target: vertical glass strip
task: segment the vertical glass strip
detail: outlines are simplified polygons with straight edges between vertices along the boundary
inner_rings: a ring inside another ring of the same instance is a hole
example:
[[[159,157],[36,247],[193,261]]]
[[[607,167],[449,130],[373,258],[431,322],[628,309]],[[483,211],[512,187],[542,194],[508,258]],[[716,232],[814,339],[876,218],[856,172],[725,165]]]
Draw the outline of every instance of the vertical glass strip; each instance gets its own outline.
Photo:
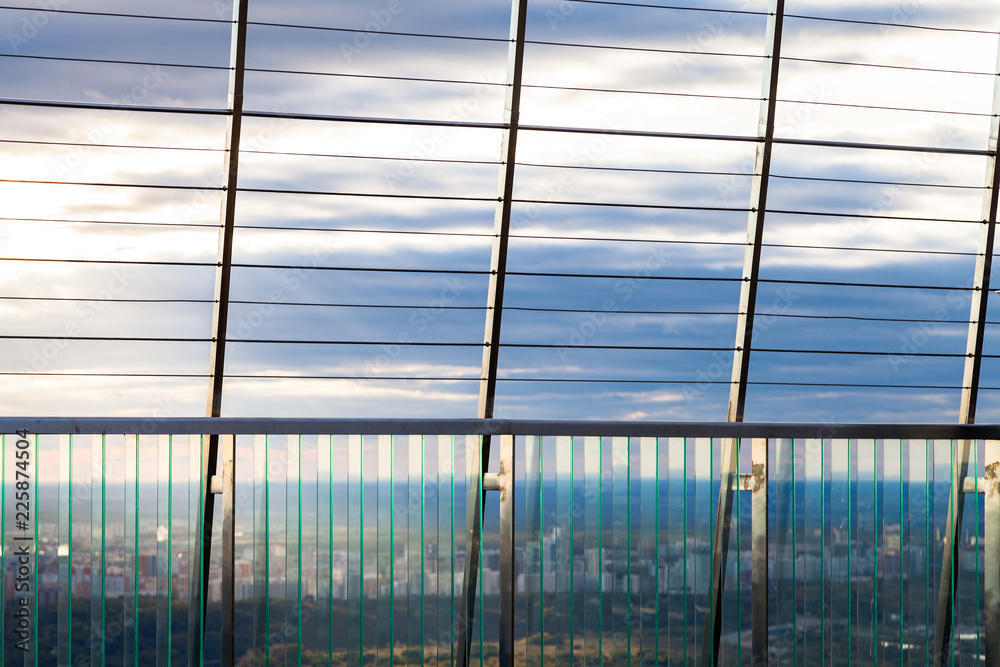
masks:
[[[928,661],[919,657],[919,646],[929,646],[926,614],[928,607],[927,567],[928,551],[928,535],[925,529],[930,510],[928,494],[928,457],[929,449],[927,440],[911,440],[906,442],[907,474],[905,514],[906,540],[906,597],[903,617],[908,628],[908,638],[916,650],[908,653],[908,665],[927,665]]]
[[[37,435],[35,439],[35,471],[36,487],[33,496],[37,514],[36,560],[36,631],[33,640],[39,645],[35,650],[35,658],[41,650],[46,653],[45,664],[51,664],[58,659],[58,602],[61,588],[59,576],[60,518],[60,488],[62,481],[60,474],[60,437],[55,435]]]
[[[104,437],[103,493],[105,510],[104,545],[102,550],[105,554],[104,609],[104,627],[105,659],[108,664],[119,664],[123,660],[125,621],[124,603],[126,571],[126,544],[125,540],[126,510],[124,505],[126,484],[126,466],[125,437],[120,435],[109,435]]]
[[[123,665],[133,667],[137,667],[139,663],[139,625],[138,621],[139,603],[139,466],[138,435],[127,435],[125,443],[124,500],[125,515],[124,520],[125,563],[124,592],[124,612]]]
[[[689,451],[689,463],[687,475],[691,482],[687,490],[693,494],[686,497],[694,501],[688,503],[688,552],[686,556],[688,575],[685,587],[688,592],[688,617],[686,621],[689,627],[688,641],[691,647],[697,647],[696,654],[703,644],[705,617],[709,606],[708,597],[712,573],[713,529],[715,517],[713,508],[717,500],[711,496],[714,485],[713,472],[713,459],[714,441],[709,438],[688,439]]]
[[[376,471],[375,480],[377,487],[376,514],[374,526],[377,537],[375,562],[377,570],[375,598],[376,605],[376,634],[373,646],[376,652],[376,660],[379,667],[392,667],[392,649],[394,645],[393,628],[393,513],[392,509],[393,457],[393,436],[381,435],[377,437]]]
[[[632,521],[635,528],[633,540],[635,556],[634,576],[636,581],[632,593],[632,627],[638,631],[635,664],[639,667],[656,667],[656,610],[655,597],[657,590],[657,543],[656,538],[657,524],[656,485],[657,463],[657,438],[641,438],[632,449],[630,472],[633,503]]]
[[[319,488],[318,435],[302,435],[298,437],[299,447],[298,467],[299,529],[298,557],[299,561],[298,604],[298,665],[319,655],[317,624],[319,591],[318,586],[319,577],[318,558],[320,553],[319,532]]]
[[[272,665],[286,667],[290,641],[289,632],[289,574],[292,567],[290,550],[294,548],[289,531],[289,514],[294,515],[294,509],[289,507],[289,490],[290,436],[268,435],[268,507],[269,585],[270,593],[268,639]]]
[[[824,625],[825,621],[824,604],[824,547],[825,527],[823,475],[824,457],[822,440],[808,439],[801,444],[802,457],[800,505],[800,544],[798,551],[801,564],[797,569],[802,591],[802,613],[800,623],[804,639],[801,654],[806,662],[822,662],[825,650]]]
[[[542,632],[543,599],[542,540],[542,468],[541,464],[542,438],[528,435],[525,439],[525,520],[524,547],[525,551],[524,590],[526,604],[525,617],[526,664],[539,665],[544,664],[544,640]]]
[[[440,517],[441,495],[443,491],[440,468],[440,448],[444,440],[437,435],[421,437],[421,492],[422,518],[421,535],[422,561],[420,578],[421,582],[421,613],[420,646],[422,655],[421,664],[437,667],[444,648],[441,633],[439,602],[441,598],[440,581],[441,548]]]
[[[190,532],[188,542],[189,591],[188,612],[194,619],[189,625],[190,631],[204,636],[204,620],[202,616],[202,594],[204,566],[203,561],[203,539],[201,531],[204,524],[204,509],[207,490],[204,467],[205,445],[205,435],[196,435],[189,438],[189,476],[188,511]],[[251,448],[242,455],[246,466],[243,479],[247,484],[245,493],[237,504],[237,517],[242,515],[250,520],[245,536],[252,535],[253,504],[252,499],[253,461]],[[245,558],[250,559],[250,569],[242,572],[246,598],[252,599],[252,584],[248,594],[246,582],[252,582],[252,544],[244,537]],[[204,665],[204,642],[200,642],[201,649],[191,662],[196,665]],[[252,638],[252,628],[248,628],[243,637],[245,641]]]
[[[605,545],[608,551],[604,569],[610,582],[605,592],[610,593],[605,608],[609,625],[605,645],[605,653],[615,664],[630,665],[632,640],[630,626],[631,569],[630,500],[630,438],[615,437],[610,440],[610,460],[611,488],[605,491],[610,498],[609,514],[606,518],[607,531]]]
[[[420,667],[424,661],[423,641],[424,631],[424,574],[426,566],[426,553],[424,538],[426,527],[425,517],[424,474],[424,438],[420,435],[409,435],[408,440],[408,454],[401,463],[405,466],[406,475],[402,479],[399,491],[405,499],[400,514],[401,518],[405,517],[406,533],[401,533],[401,543],[404,547],[406,567],[403,574],[407,608],[405,634],[406,650],[402,658],[407,666]]]
[[[189,628],[190,600],[190,575],[193,555],[190,550],[190,536],[193,531],[190,522],[191,487],[198,482],[192,478],[192,448],[196,436],[171,436],[170,505],[171,509],[169,550],[171,590],[171,645],[170,658],[172,664],[189,665],[187,633]],[[238,659],[242,642],[237,640],[236,645]],[[237,505],[236,516],[241,515]],[[238,574],[236,580],[240,581]]]
[[[311,648],[318,661],[332,662],[334,654],[332,615],[334,592],[334,571],[335,549],[340,550],[333,544],[335,514],[343,514],[346,510],[339,496],[335,498],[333,490],[333,473],[331,467],[331,436],[319,435],[316,439],[314,459],[315,471],[315,494],[314,498],[315,526],[315,579],[313,583],[315,595],[312,605],[313,612],[314,644]]]
[[[358,667],[362,664],[364,646],[363,642],[364,582],[363,559],[365,554],[363,529],[364,523],[363,486],[364,443],[361,435],[351,435],[348,439],[347,448],[348,470],[348,489],[347,578],[345,595],[346,601],[346,638],[348,663],[349,667]]]
[[[235,435],[233,439],[235,450],[235,505],[234,528],[235,536],[234,593],[236,613],[234,618],[235,654],[237,663],[246,656],[260,657],[258,651],[260,647],[256,634],[256,587],[257,579],[255,570],[256,540],[255,530],[257,505],[255,496],[257,477],[253,435]],[[188,472],[184,475],[189,482],[187,505],[189,526],[196,526],[197,512],[194,504],[202,488],[199,482],[201,462],[199,445],[201,438],[190,437],[187,451]],[[195,565],[199,556],[196,550],[196,530],[191,530],[184,560],[191,563],[191,583],[179,588],[183,591],[197,589],[191,586],[197,579]],[[193,596],[188,605],[188,614],[196,614],[196,601]],[[178,547],[178,554],[183,553]]]
[[[869,664],[877,663],[877,537],[878,533],[877,518],[877,494],[876,441],[869,439],[862,439],[857,442],[857,517],[856,521],[857,531],[856,561],[854,565],[856,592],[857,634],[855,638],[859,661]]]
[[[356,538],[353,532],[357,527],[360,508],[352,497],[356,484],[355,474],[360,468],[360,438],[340,435],[329,437],[328,465],[329,469],[330,547],[330,609],[327,621],[331,659],[343,665],[357,665],[357,635],[361,624],[357,617],[358,605],[352,589],[358,590],[360,585],[356,578],[352,579],[351,565],[355,563],[360,552],[355,544]]]
[[[437,626],[433,637],[435,641],[437,654],[436,667],[451,667],[451,656],[454,639],[452,633],[454,625],[451,610],[451,599],[454,593],[454,580],[452,542],[453,519],[454,515],[454,481],[453,468],[454,436],[437,436],[437,521],[436,550],[437,556],[435,584],[437,606],[436,610]]]
[[[71,635],[72,600],[72,565],[72,439],[72,435],[59,435],[58,471],[58,500],[59,514],[57,558],[58,562],[57,622],[58,626],[57,649],[57,659],[59,665],[70,665],[72,660]]]
[[[545,628],[552,638],[549,644],[549,663],[553,665],[559,656],[571,667],[573,660],[572,625],[572,571],[573,565],[572,542],[572,467],[573,447],[572,438],[565,436],[555,437],[552,465],[543,466],[547,484],[551,490],[551,502],[546,502],[545,507],[552,519],[549,523],[550,557],[548,561],[553,580],[549,606],[551,614]]]
[[[391,566],[390,583],[392,587],[390,618],[392,637],[390,662],[397,667],[407,667],[410,647],[409,625],[410,611],[409,604],[410,598],[408,582],[411,556],[419,557],[410,553],[409,530],[411,523],[409,489],[410,472],[409,468],[410,436],[394,436],[390,462],[391,474],[389,497],[392,535],[390,539]],[[419,520],[415,512],[412,519]]]
[[[836,666],[850,664],[850,636],[849,624],[851,620],[850,595],[850,489],[850,444],[848,440],[837,439],[829,441],[830,477],[830,500],[829,511],[831,530],[828,563],[830,582],[830,617],[836,621],[830,624],[829,643],[831,649],[830,658]]]
[[[531,650],[528,640],[529,633],[529,608],[534,602],[535,589],[528,582],[530,552],[528,545],[531,539],[531,534],[528,527],[532,522],[527,510],[530,482],[527,471],[530,465],[528,452],[529,446],[525,437],[517,436],[515,442],[514,466],[515,470],[514,499],[515,530],[516,536],[515,540],[516,548],[523,556],[515,566],[515,610],[514,615],[515,637],[524,641],[515,641],[515,662],[519,664],[528,664],[528,655]],[[533,665],[537,656],[533,655],[531,659]]]
[[[903,547],[903,525],[901,518],[903,477],[902,472],[902,443],[898,440],[885,440],[882,444],[882,478],[880,498],[881,524],[881,540],[878,564],[881,574],[880,589],[884,598],[879,605],[880,619],[881,660],[898,665],[903,657],[902,652],[903,637],[901,633],[902,599],[901,555]]]
[[[88,643],[92,664],[103,664],[105,643],[104,621],[106,556],[105,548],[105,496],[106,490],[104,474],[105,440],[103,436],[94,435],[91,439],[91,451],[92,463],[89,471],[90,485],[91,548],[90,591],[90,624],[91,632]]]
[[[300,436],[288,435],[279,440],[284,456],[284,464],[282,472],[282,482],[278,489],[284,497],[283,525],[284,529],[282,554],[284,563],[283,572],[283,606],[281,623],[277,628],[281,635],[284,648],[284,667],[295,667],[299,660],[299,639],[301,628],[299,620],[300,558],[300,523],[301,499],[299,492]]]
[[[582,584],[583,620],[579,633],[582,637],[583,643],[579,658],[581,663],[587,665],[598,665],[600,661],[599,643],[600,629],[599,603],[600,599],[600,574],[601,570],[599,544],[600,468],[600,438],[589,436],[583,439],[583,462],[582,469],[583,490],[582,497],[583,513],[577,529],[581,537],[583,552],[584,575]]]
[[[267,435],[252,435],[253,486],[252,497],[253,508],[252,525],[253,626],[252,635],[252,652],[259,665],[266,667],[269,663],[268,625],[269,593],[268,494],[268,468]]]
[[[170,542],[172,465],[171,454],[171,436],[161,435],[157,437],[157,475],[155,481],[157,503],[155,567],[156,575],[156,661],[157,667],[166,667],[170,666],[171,622],[171,547]]]
[[[100,576],[97,571],[100,566],[98,552],[99,540],[95,548],[94,533],[94,521],[101,521],[99,516],[95,519],[93,509],[95,492],[99,497],[100,487],[94,488],[93,483],[95,477],[93,470],[94,436],[81,436],[73,440],[73,520],[71,524],[72,532],[72,587],[71,594],[75,599],[72,617],[71,640],[73,644],[73,655],[84,660],[93,656],[92,647],[95,629],[93,610],[95,599],[94,580]],[[99,462],[100,452],[98,448],[97,454]]]

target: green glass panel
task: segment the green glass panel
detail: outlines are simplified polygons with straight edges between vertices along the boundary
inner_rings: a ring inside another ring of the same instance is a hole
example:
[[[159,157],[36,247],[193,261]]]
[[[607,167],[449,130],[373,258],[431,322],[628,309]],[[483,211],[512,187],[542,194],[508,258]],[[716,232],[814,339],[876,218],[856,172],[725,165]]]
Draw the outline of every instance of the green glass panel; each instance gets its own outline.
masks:
[[[270,657],[268,639],[269,615],[270,604],[269,573],[268,460],[267,436],[256,435],[252,437],[253,465],[253,493],[252,538],[253,616],[252,649],[253,653],[261,664],[268,665]]]
[[[94,629],[93,604],[94,591],[93,587],[94,575],[100,568],[99,553],[95,554],[93,505],[95,490],[93,486],[93,436],[81,435],[73,439],[73,456],[72,460],[73,490],[71,501],[73,506],[71,562],[73,567],[71,594],[73,601],[71,637],[73,655],[85,661],[93,658],[93,645],[90,639],[94,635],[100,640],[101,634],[91,634],[100,631],[100,626]],[[98,446],[98,467],[100,464],[100,450]],[[95,492],[100,497],[100,485]],[[95,521],[100,521],[99,514]]]
[[[58,565],[57,621],[58,627],[57,648],[58,664],[63,665],[71,664],[72,656],[71,632],[72,602],[72,501],[72,435],[59,436],[59,485],[58,490],[59,516],[57,557]]]
[[[583,517],[577,529],[581,533],[583,550],[584,570],[581,594],[583,601],[583,622],[578,633],[583,641],[578,659],[584,664],[597,665],[601,663],[601,585],[602,555],[600,549],[601,515],[601,440],[596,437],[585,437],[583,444],[583,465],[581,470],[583,483]]]
[[[300,646],[299,641],[301,629],[299,608],[300,604],[301,578],[301,554],[300,523],[301,519],[300,470],[301,457],[300,446],[300,437],[290,435],[278,440],[284,445],[284,456],[283,487],[278,491],[284,495],[284,534],[283,547],[284,565],[283,618],[279,628],[284,648],[284,667],[297,667],[300,657]]]
[[[139,521],[140,517],[139,504],[139,467],[138,436],[128,435],[125,444],[124,481],[124,541],[126,569],[124,580],[124,591],[123,608],[124,612],[123,665],[137,667],[139,663],[139,626],[138,622],[139,606]]]
[[[825,631],[826,625],[824,564],[826,528],[825,523],[823,474],[825,461],[823,441],[816,439],[808,439],[801,444],[801,457],[797,457],[796,464],[798,469],[797,478],[802,480],[798,487],[802,490],[797,496],[798,528],[796,576],[799,581],[801,612],[799,618],[802,640],[802,650],[798,653],[808,662],[821,661],[826,654]]]
[[[157,475],[154,481],[157,499],[155,570],[156,576],[156,667],[166,667],[170,666],[172,622],[172,506],[172,438],[166,434],[157,437]]]
[[[425,586],[424,575],[427,563],[425,535],[426,530],[424,481],[426,472],[425,465],[424,438],[419,435],[409,435],[408,440],[408,452],[406,486],[400,489],[405,492],[406,500],[402,514],[406,515],[407,529],[404,545],[407,566],[405,580],[407,606],[406,627],[406,651],[402,658],[405,664],[419,667],[424,663],[425,609]]]
[[[363,514],[361,528],[363,543],[361,563],[363,612],[361,617],[363,662],[366,666],[377,664],[377,647],[381,638],[379,634],[379,587],[381,574],[380,569],[379,512],[380,506],[379,463],[379,440],[377,436],[363,436],[364,453],[361,479],[363,496],[361,505]]]
[[[319,655],[318,635],[319,565],[321,551],[323,555],[322,560],[326,561],[326,550],[321,547],[319,541],[319,488],[318,437],[314,435],[304,435],[299,437],[299,468],[298,472],[300,504],[299,517],[299,579],[298,602],[299,653],[303,664],[313,660]]]
[[[350,436],[347,450],[348,468],[348,509],[347,514],[348,526],[346,558],[347,564],[345,595],[347,626],[348,631],[346,636],[348,664],[352,667],[357,667],[362,663],[363,650],[364,574],[363,561],[365,553],[364,534],[364,492],[363,483],[364,443],[361,436]]]
[[[38,664],[49,665],[56,664],[58,656],[58,605],[60,590],[59,570],[60,524],[60,437],[55,435],[34,435],[36,451],[34,462],[36,487],[33,496],[36,515],[37,536],[36,541],[37,605],[35,642],[44,649],[35,648],[35,655],[41,658]]]
[[[255,604],[255,513],[257,509],[254,495],[256,490],[254,437],[250,435],[234,436],[235,458],[235,488],[236,510],[234,518],[235,547],[234,566],[234,601],[236,612],[234,620],[236,662],[258,655],[256,650],[254,614]],[[188,520],[191,526],[197,525],[196,501],[201,487],[194,465],[200,469],[200,449],[193,437],[190,442],[188,465],[192,467],[186,476],[190,481],[186,496]],[[183,560],[189,560],[195,566],[199,561],[200,555],[197,550],[196,530],[191,529],[183,552],[178,549],[176,553],[184,553]],[[192,569],[191,581],[185,590],[191,590],[190,585],[198,575]],[[197,608],[192,598],[188,613],[194,613]]]
[[[127,544],[125,532],[126,520],[125,492],[126,488],[126,437],[121,435],[107,435],[104,439],[104,472],[103,489],[105,513],[104,548],[104,634],[106,662],[110,664],[121,664],[123,660],[126,613],[124,601],[126,579],[133,579],[128,574]]]
[[[333,586],[334,564],[339,548],[334,546],[334,515],[344,513],[346,509],[345,498],[340,494],[334,495],[330,435],[320,435],[316,439],[315,464],[316,468],[315,479],[316,488],[315,499],[315,525],[316,535],[314,616],[315,642],[311,649],[319,661],[329,663],[334,653],[332,613],[334,594]],[[340,618],[339,623],[345,622]]]
[[[526,605],[525,611],[526,665],[544,665],[543,616],[544,591],[543,586],[542,519],[542,462],[541,458],[543,443],[541,438],[530,436],[525,438],[525,479],[524,483],[525,503],[524,546],[524,594]]]
[[[451,667],[455,664],[456,610],[456,584],[460,585],[462,576],[456,569],[456,521],[459,514],[459,492],[456,486],[456,477],[460,469],[464,437],[442,436],[438,438],[439,519],[438,614],[438,638],[439,654],[438,667]]]
[[[550,490],[545,506],[549,519],[547,523],[548,559],[552,582],[548,607],[551,611],[546,619],[546,631],[551,639],[547,643],[547,661],[551,666],[562,662],[567,664],[572,663],[574,657],[573,636],[573,520],[573,440],[569,437],[557,437],[555,441],[550,465],[544,465],[545,483]]]

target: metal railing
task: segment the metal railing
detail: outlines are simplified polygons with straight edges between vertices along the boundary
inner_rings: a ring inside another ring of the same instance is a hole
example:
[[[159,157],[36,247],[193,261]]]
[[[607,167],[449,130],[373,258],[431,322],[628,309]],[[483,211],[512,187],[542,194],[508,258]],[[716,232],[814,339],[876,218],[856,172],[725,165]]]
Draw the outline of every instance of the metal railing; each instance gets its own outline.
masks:
[[[1,419],[4,436],[0,536],[3,546],[3,654],[5,664],[305,664],[543,664],[548,661],[593,664],[781,664],[822,658],[827,664],[997,664],[1000,557],[1000,427],[984,425],[683,424],[481,420]],[[219,469],[202,465],[212,435],[219,436]],[[205,518],[205,492],[222,495],[222,511]],[[477,579],[468,596],[463,572],[472,560]],[[465,497],[482,497],[482,511],[466,515]],[[202,535],[217,543],[210,561],[202,560]],[[724,452],[735,445],[732,470],[726,471]],[[483,461],[484,442],[499,441]]]

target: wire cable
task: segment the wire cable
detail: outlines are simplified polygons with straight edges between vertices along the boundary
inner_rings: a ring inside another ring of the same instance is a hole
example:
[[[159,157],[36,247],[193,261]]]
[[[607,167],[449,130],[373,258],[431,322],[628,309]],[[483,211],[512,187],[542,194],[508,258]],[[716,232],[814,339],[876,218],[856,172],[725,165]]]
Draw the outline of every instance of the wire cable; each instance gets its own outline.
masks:
[[[73,147],[107,148],[120,149],[163,150],[192,151],[219,153],[224,153],[226,149],[216,148],[172,146],[113,144],[78,142],[50,141],[11,139],[0,139],[0,143]],[[244,154],[252,151],[240,151]]]
[[[233,68],[228,66],[179,63],[169,63],[140,61],[74,57],[0,53],[0,57],[22,59],[101,64],[116,64],[155,67],[201,69],[225,71],[229,71]]]
[[[0,10],[27,11],[37,12],[41,11],[47,14],[60,14],[124,18],[133,18],[155,20],[228,24],[235,23],[231,20],[194,17],[185,17],[109,12],[89,11],[77,10],[31,7],[23,7],[0,5]]]
[[[963,75],[986,76],[996,76],[996,73],[991,73],[979,71],[956,70],[896,65],[877,63],[869,63],[849,61],[843,61],[782,56],[781,60],[786,60],[792,62],[799,62],[819,64],[826,64],[859,67],[864,67],[932,73],[939,73]],[[990,114],[981,114],[983,115],[990,116]]]
[[[9,221],[39,222],[52,223],[85,224],[114,225],[141,226],[168,227],[191,228],[202,228],[219,229],[221,224],[199,223],[173,223],[130,221],[85,220],[42,218],[0,217],[0,220]]]
[[[707,8],[676,6],[668,6],[652,4],[638,3],[632,3],[610,0],[567,0],[574,3],[587,4],[618,6],[637,8],[648,8],[670,10],[698,12],[721,13],[739,15],[764,16],[769,16],[768,12],[735,9]]]
[[[426,38],[452,40],[485,42],[502,43],[506,44],[510,42],[508,38],[462,35],[407,32],[378,30],[376,34],[381,35]],[[247,21],[248,26],[271,27],[334,32],[342,32],[368,34],[366,31],[355,28],[348,28],[273,22],[255,21]]]
[[[935,31],[976,34],[997,35],[996,31],[977,29],[954,28],[937,26],[933,26],[888,22],[883,22],[854,19],[849,19],[808,15],[791,14],[785,13],[784,18],[853,24],[893,27]]]
[[[223,191],[227,188],[220,186],[176,185],[166,184],[117,183],[103,182],[59,181],[16,179],[0,179],[0,183],[11,183],[41,185],[76,186],[99,187],[123,187],[128,188],[151,189],[190,190],[203,191]]]

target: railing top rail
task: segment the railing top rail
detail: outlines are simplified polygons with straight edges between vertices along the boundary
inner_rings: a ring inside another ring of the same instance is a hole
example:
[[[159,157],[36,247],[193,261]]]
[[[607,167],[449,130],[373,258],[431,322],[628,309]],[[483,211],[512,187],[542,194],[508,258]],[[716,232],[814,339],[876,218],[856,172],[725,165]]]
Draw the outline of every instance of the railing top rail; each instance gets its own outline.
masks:
[[[627,437],[804,438],[919,439],[1000,439],[1000,424],[891,424],[677,422],[574,421],[485,419],[335,419],[257,418],[119,418],[26,417],[0,417],[0,433],[13,433],[22,429],[37,434],[226,434],[239,435],[262,434],[343,435],[347,434],[504,435],[622,436]]]

